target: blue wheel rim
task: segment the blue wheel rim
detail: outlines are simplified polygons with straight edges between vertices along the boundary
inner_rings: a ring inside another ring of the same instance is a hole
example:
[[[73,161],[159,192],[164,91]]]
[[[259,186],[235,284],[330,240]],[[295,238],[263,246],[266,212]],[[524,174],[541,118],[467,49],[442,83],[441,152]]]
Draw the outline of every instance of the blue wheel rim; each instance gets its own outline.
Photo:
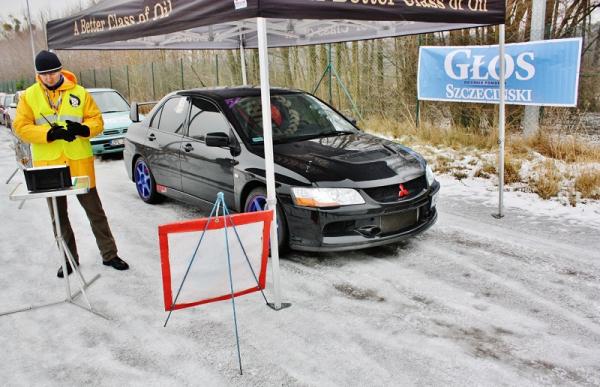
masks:
[[[151,195],[152,191],[151,182],[151,177],[149,169],[144,161],[141,161],[137,163],[135,170],[135,180],[137,189],[140,196],[145,200],[149,199]]]
[[[266,196],[262,195],[256,195],[251,198],[245,209],[245,212],[252,212],[261,211],[265,209],[266,205]]]
[[[260,211],[264,210],[267,206],[267,196],[262,194],[258,194],[251,197],[248,203],[245,208],[245,212],[253,212]],[[281,222],[282,221],[278,213],[277,219],[277,223],[276,225],[280,243],[283,237],[282,233]]]

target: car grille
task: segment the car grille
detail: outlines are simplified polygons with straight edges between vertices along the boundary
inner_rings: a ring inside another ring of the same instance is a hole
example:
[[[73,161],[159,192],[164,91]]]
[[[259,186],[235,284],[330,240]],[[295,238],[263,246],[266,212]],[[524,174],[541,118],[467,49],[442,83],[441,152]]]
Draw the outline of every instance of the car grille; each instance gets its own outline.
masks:
[[[122,128],[124,129],[116,129],[106,130],[101,134],[106,136],[110,135],[113,135],[123,133],[127,133],[127,128]]]
[[[400,185],[396,184],[380,187],[364,189],[364,192],[375,201],[384,203],[393,202],[410,199],[418,195],[427,189],[426,177],[424,176],[402,183],[405,189],[408,190],[408,196],[399,197],[400,189]]]
[[[418,208],[399,213],[384,215],[374,217],[332,222],[325,225],[323,229],[323,237],[332,237],[349,236],[358,234],[362,234],[362,230],[368,229],[374,232],[373,236],[383,237],[411,230],[430,220],[433,215],[435,210],[431,209],[428,201],[426,204]]]

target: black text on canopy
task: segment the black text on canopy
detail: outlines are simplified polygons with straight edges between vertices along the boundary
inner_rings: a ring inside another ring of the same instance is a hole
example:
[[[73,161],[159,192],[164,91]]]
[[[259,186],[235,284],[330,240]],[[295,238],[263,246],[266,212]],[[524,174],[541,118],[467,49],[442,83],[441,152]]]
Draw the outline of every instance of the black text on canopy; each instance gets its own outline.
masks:
[[[504,58],[503,48],[504,36],[505,0],[163,0],[106,0],[70,17],[49,21],[47,25],[48,48],[53,49],[207,49],[258,48],[259,53],[265,156],[265,172],[269,207],[274,209],[276,204],[267,51],[268,47],[318,44],[398,36],[489,25],[500,24],[500,58]],[[277,309],[281,306],[277,233],[273,225],[271,232],[271,250],[273,269],[274,302]],[[500,60],[500,156],[499,165],[503,166],[504,122],[504,61]],[[500,216],[502,213],[502,194],[500,194]]]

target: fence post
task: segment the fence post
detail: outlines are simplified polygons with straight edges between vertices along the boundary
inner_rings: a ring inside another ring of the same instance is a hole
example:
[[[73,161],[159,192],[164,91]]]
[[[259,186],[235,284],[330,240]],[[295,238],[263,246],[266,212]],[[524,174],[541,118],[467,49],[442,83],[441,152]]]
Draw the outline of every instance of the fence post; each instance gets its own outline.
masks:
[[[128,65],[126,65],[126,78],[127,82],[128,98],[131,103],[131,91],[130,87],[129,70]]]
[[[181,81],[181,88],[184,89],[184,71],[183,58],[180,58],[180,63]]]
[[[329,104],[333,106],[333,102],[332,81],[332,65],[333,67],[332,58],[332,54],[331,43],[329,43],[328,46],[328,71],[329,69],[328,78],[328,84],[329,100]]]
[[[83,86],[85,86],[83,80],[82,72],[80,70],[79,73],[79,83]]]
[[[112,77],[112,71],[110,66],[109,69],[109,82],[111,90],[113,88]]]
[[[218,87],[219,83],[219,67],[218,54],[215,55],[215,59],[216,77],[216,84]]]
[[[93,70],[94,88],[95,87],[97,87],[96,70],[95,67]]]
[[[154,67],[154,64],[155,63],[151,62],[151,69],[152,81],[153,99],[156,100],[155,85]]]

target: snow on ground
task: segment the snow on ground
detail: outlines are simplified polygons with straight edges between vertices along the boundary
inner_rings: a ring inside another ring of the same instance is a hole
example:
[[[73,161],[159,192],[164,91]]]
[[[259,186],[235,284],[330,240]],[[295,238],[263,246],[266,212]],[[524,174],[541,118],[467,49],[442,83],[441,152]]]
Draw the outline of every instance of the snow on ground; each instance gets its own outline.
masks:
[[[236,299],[244,375],[238,373],[230,302],[223,302],[175,312],[167,328],[162,328],[166,314],[163,306],[157,232],[158,224],[200,217],[203,212],[172,200],[152,207],[138,200],[134,185],[127,180],[122,160],[97,160],[98,188],[121,254],[131,265],[131,270],[122,273],[103,266],[83,211],[73,198],[69,198],[71,220],[75,230],[84,274],[89,277],[99,272],[102,276],[87,292],[96,309],[111,317],[108,321],[68,304],[0,317],[0,385],[208,385],[212,386],[317,385],[365,386],[370,385],[600,385],[600,218],[597,206],[565,207],[556,202],[543,202],[534,195],[510,191],[505,197],[506,217],[500,221],[489,215],[497,211],[497,191],[488,180],[442,178],[438,223],[426,233],[403,244],[343,253],[315,254],[292,252],[281,263],[284,301],[292,302],[291,308],[276,312],[266,307],[258,293]],[[28,201],[20,211],[17,203],[7,199],[12,185],[0,184],[1,239],[0,311],[54,300],[64,296],[64,284],[56,278],[57,265],[48,210],[43,200]],[[5,180],[15,168],[8,132],[0,127],[0,177]],[[272,298],[268,276],[267,298]]]

